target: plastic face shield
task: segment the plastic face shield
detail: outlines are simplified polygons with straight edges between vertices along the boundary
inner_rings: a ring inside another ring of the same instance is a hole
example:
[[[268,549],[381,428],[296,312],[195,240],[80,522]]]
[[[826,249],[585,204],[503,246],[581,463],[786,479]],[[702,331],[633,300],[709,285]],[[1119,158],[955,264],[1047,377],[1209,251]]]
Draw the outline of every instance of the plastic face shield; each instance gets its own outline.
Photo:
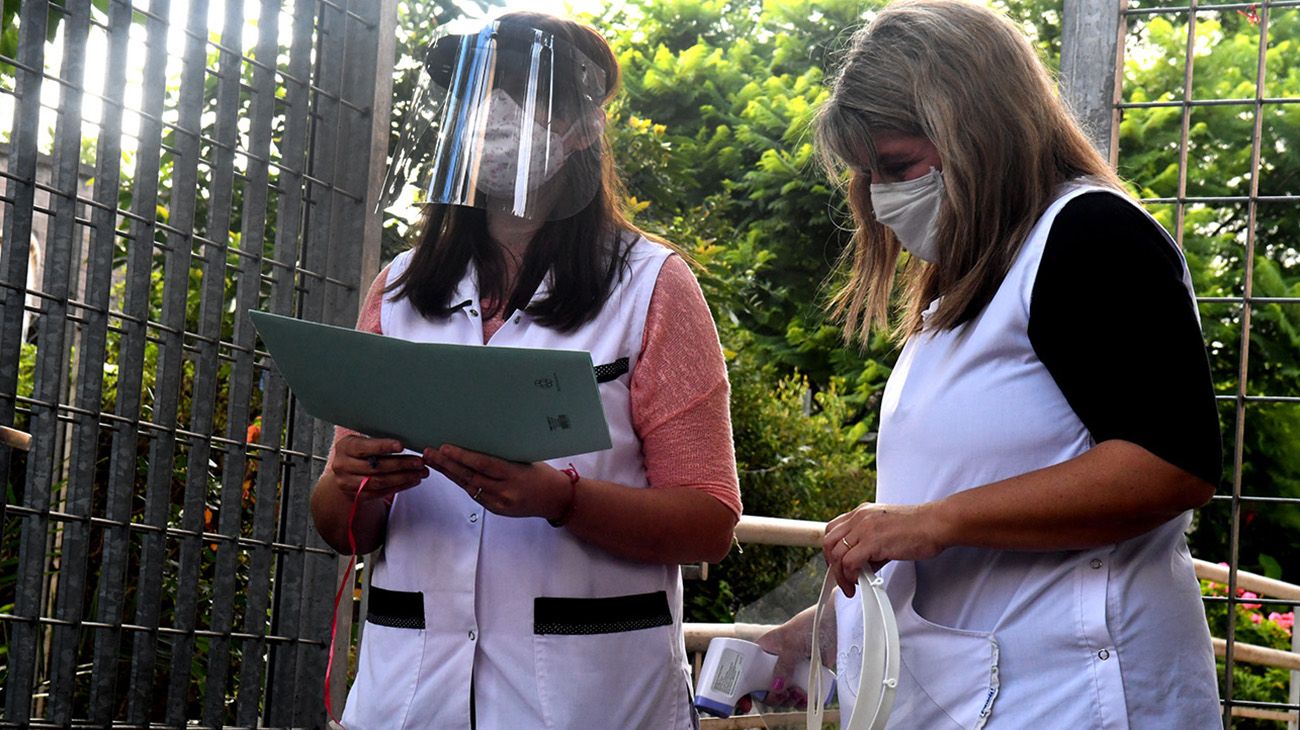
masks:
[[[571,45],[543,30],[497,20],[468,33],[445,32],[431,43],[418,89],[398,149],[389,167],[381,206],[393,205],[411,186],[417,188],[420,202],[473,207],[535,220],[559,220],[573,215],[590,204],[601,185],[601,137],[604,125],[603,100],[606,82],[603,70]]]

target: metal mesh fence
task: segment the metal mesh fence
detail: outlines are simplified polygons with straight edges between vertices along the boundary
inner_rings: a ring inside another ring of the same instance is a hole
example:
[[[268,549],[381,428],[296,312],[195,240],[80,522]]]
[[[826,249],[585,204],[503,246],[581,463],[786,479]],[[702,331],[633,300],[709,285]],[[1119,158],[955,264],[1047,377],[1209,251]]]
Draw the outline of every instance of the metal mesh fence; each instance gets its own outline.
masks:
[[[1295,583],[1295,564],[1283,565],[1278,558],[1297,554],[1300,501],[1291,455],[1295,424],[1300,424],[1300,382],[1293,372],[1300,348],[1292,327],[1300,320],[1296,267],[1300,225],[1300,69],[1296,45],[1300,40],[1300,2],[1210,3],[1145,1],[1122,3],[1117,83],[1113,102],[1115,155],[1120,173],[1137,187],[1147,206],[1172,232],[1194,266],[1201,315],[1220,403],[1227,462],[1219,496],[1198,514],[1200,525],[1190,538],[1198,558],[1227,563],[1230,572],[1227,586],[1208,585],[1206,605],[1215,635],[1224,637],[1221,678],[1225,725],[1295,728],[1300,672],[1248,667],[1235,661],[1239,644],[1278,640],[1262,628],[1295,609],[1290,601],[1260,598],[1236,588],[1237,568],[1273,573]],[[1289,650],[1297,652],[1293,629]]]
[[[393,3],[368,0],[65,0],[61,3],[24,0],[16,20],[15,46],[0,53],[0,185],[4,219],[0,253],[0,422],[33,434],[30,453],[0,448],[6,492],[0,530],[3,726],[319,726],[323,721],[322,686],[337,560],[308,525],[307,497],[331,434],[297,408],[257,342],[245,312],[254,308],[349,325],[355,317],[358,285],[374,274],[379,251],[370,195],[376,118],[381,134],[379,165],[387,139],[386,69],[391,68]]]

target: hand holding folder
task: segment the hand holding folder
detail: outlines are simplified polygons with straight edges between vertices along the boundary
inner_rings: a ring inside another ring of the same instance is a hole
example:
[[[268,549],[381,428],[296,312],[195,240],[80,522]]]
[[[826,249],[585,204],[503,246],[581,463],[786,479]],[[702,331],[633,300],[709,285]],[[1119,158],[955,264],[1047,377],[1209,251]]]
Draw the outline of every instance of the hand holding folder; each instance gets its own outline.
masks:
[[[589,353],[577,351],[529,349],[413,342],[251,310],[249,315],[288,386],[313,417],[375,437],[397,438],[409,449],[420,450],[448,443],[513,461],[532,462],[607,449],[611,444]]]

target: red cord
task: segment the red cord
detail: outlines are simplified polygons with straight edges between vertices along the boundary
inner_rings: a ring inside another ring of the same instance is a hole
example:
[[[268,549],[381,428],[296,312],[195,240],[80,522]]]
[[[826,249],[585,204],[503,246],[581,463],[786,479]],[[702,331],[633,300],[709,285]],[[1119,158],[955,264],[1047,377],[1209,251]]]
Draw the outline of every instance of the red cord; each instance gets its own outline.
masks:
[[[336,593],[331,624],[331,631],[326,672],[324,683],[324,693],[326,710],[330,719],[341,728],[346,728],[333,713],[330,689],[330,680],[334,659],[338,612],[342,597],[346,588],[353,579],[353,571],[356,561],[356,542],[353,528],[354,520],[361,494],[370,477],[364,477],[359,486],[349,513],[347,525],[348,541],[351,555],[348,567]]]

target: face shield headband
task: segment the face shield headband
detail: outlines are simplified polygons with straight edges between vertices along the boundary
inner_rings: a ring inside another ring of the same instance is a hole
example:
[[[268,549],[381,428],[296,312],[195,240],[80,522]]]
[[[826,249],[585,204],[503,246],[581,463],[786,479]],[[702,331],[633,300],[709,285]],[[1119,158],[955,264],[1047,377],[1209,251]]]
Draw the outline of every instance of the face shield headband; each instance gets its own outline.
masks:
[[[429,47],[420,83],[397,150],[388,168],[381,206],[388,207],[414,191],[415,202],[473,207],[536,220],[558,220],[572,216],[592,202],[601,184],[600,137],[603,132],[604,70],[563,40],[536,28],[495,21],[472,33],[440,35]]]

